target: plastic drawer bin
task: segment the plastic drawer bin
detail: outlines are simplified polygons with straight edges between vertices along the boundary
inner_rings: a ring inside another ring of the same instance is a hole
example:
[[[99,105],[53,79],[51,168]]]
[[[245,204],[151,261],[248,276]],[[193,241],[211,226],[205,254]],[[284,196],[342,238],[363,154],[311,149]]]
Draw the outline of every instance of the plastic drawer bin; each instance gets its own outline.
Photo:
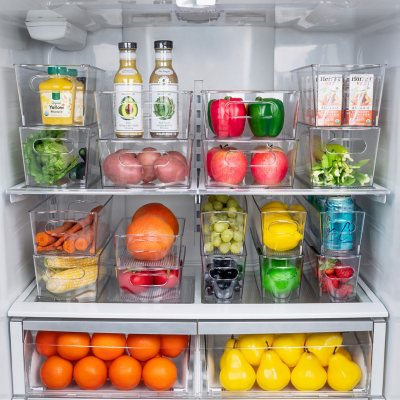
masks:
[[[302,396],[313,397],[317,395],[335,397],[340,395],[348,397],[367,395],[370,391],[372,360],[372,347],[371,332],[321,332],[313,333],[307,332],[274,334],[266,332],[262,334],[235,334],[229,335],[207,335],[202,337],[203,361],[205,371],[203,383],[203,396],[219,396],[234,398],[279,398],[291,395],[296,397],[300,392]],[[312,371],[312,378],[307,378],[307,371]]]
[[[205,182],[207,188],[221,187],[230,188],[245,188],[260,187],[264,188],[273,187],[292,187],[293,185],[296,160],[297,140],[237,140],[219,140],[203,139],[203,159]]]
[[[246,231],[247,215],[247,203],[245,195],[236,197],[224,195],[211,196],[202,196],[201,207],[201,227],[203,247],[204,254],[218,254],[223,255],[228,254],[239,255],[243,254]]]
[[[228,137],[235,139],[239,137],[248,138],[261,138],[294,139],[297,121],[299,98],[299,93],[294,91],[208,91],[202,91],[203,101],[203,111],[205,131],[205,136],[210,139],[214,138],[219,139],[227,140]]]
[[[113,268],[112,240],[110,239],[103,249],[99,249],[98,254],[91,256],[56,256],[52,255],[46,256],[33,255],[35,270],[38,298],[41,301],[54,301],[91,302],[95,301],[102,291],[112,274]]]
[[[35,254],[40,255],[55,255],[92,256],[97,254],[111,234],[111,210],[112,196],[67,196],[57,195],[49,198],[43,201],[30,212],[31,227]]]
[[[96,146],[97,132],[97,126],[93,125],[89,127],[32,127],[20,127],[20,136],[24,165],[26,186],[39,187],[88,187],[96,181],[99,177],[98,159]]]
[[[244,246],[242,255],[223,255],[219,254],[209,255],[202,253],[202,303],[240,303],[242,299],[246,265],[246,250]]]
[[[149,139],[153,138],[160,139],[188,139],[191,129],[191,117],[193,92],[189,91],[179,91],[177,95],[178,104],[171,103],[172,97],[176,97],[176,92],[163,91],[161,96],[156,99],[152,98],[152,92],[148,91],[142,91],[143,134],[135,136],[141,138]],[[100,137],[110,139],[115,137],[115,121],[114,106],[115,92],[110,91],[106,92],[96,92],[96,109],[100,132]],[[167,120],[173,112],[178,113],[177,118],[177,130],[161,132],[152,130],[152,122],[157,123],[157,126],[162,127],[162,120]],[[154,111],[157,107],[159,108],[159,118]]]
[[[98,141],[99,146],[102,180],[103,187],[149,188],[178,187],[189,187],[191,182],[192,140],[136,140],[116,139],[110,140],[102,139]]]
[[[53,123],[49,122],[45,123],[42,118],[41,99],[43,92],[39,88],[40,83],[50,78],[48,71],[48,65],[15,65],[15,69],[23,126],[48,125],[57,125],[57,122]],[[94,94],[95,90],[105,90],[102,86],[105,81],[105,71],[88,65],[63,65],[68,69],[75,69],[77,72],[77,79],[84,84],[83,97],[83,110],[81,110],[78,117],[75,111],[73,122],[68,125],[84,126],[92,124],[96,122]],[[62,77],[71,80],[69,76]],[[76,103],[76,96],[73,103]],[[46,121],[50,121],[47,117]],[[52,95],[56,94],[53,91]]]
[[[317,126],[378,126],[386,65],[324,65],[314,64],[292,71],[297,79],[300,96],[300,105],[299,122]]]
[[[375,168],[380,132],[380,128],[317,128],[299,124],[300,150],[297,172],[301,179],[307,182],[313,187],[330,187],[334,188],[343,187],[369,187],[373,185]]]

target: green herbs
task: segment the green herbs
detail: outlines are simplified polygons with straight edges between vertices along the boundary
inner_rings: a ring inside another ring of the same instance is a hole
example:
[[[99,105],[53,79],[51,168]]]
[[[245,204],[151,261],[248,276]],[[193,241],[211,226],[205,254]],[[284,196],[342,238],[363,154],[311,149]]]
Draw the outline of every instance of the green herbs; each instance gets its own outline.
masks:
[[[45,130],[34,133],[27,137],[23,144],[23,149],[26,171],[34,180],[37,184],[54,185],[73,169],[78,163],[78,157],[74,155],[72,150],[67,146],[65,140],[65,131],[61,130]]]
[[[158,97],[154,104],[154,112],[155,116],[156,116],[162,120],[164,120],[171,119],[175,112],[175,105],[173,101],[170,97],[166,96],[162,96]]]
[[[313,185],[320,186],[362,186],[371,182],[371,177],[367,174],[358,171],[370,161],[367,159],[355,163],[348,151],[344,146],[337,144],[327,144],[324,151],[317,160],[314,161],[312,166],[311,179]]]

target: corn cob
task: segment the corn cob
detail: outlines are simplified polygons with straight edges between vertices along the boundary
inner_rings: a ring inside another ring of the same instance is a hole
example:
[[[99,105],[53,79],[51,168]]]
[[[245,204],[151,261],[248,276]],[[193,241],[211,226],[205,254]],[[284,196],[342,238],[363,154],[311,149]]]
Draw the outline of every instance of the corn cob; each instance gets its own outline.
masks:
[[[67,269],[80,267],[91,266],[97,266],[98,262],[98,256],[86,257],[60,257],[54,256],[52,257],[46,257],[44,263],[45,267],[52,269]]]
[[[67,269],[60,272],[57,270],[48,270],[43,279],[46,283],[46,289],[53,294],[59,294],[82,288],[90,285],[96,282],[98,274],[98,266],[97,265],[91,265]]]

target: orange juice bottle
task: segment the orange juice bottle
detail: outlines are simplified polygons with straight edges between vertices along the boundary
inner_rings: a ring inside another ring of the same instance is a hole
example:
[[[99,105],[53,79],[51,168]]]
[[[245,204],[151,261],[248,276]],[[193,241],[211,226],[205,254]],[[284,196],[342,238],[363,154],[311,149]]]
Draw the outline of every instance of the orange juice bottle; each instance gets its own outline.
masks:
[[[75,100],[75,94],[76,88],[73,80],[67,77],[68,72],[66,67],[54,66],[49,66],[48,71],[49,79],[42,81],[39,85],[40,99],[41,105],[42,123],[45,125],[72,125],[73,123]]]

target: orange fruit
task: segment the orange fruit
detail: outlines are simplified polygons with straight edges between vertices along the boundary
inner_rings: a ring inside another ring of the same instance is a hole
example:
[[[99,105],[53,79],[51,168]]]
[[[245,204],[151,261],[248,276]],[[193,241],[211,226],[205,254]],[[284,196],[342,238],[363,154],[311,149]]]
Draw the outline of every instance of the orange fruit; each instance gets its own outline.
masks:
[[[47,388],[56,390],[59,389],[63,389],[69,386],[72,380],[73,372],[73,366],[71,362],[64,359],[58,356],[54,355],[44,361],[40,369],[40,377],[42,382]]]
[[[98,358],[93,356],[88,356],[83,358],[76,363],[74,367],[73,374],[74,379],[79,388],[87,390],[94,390],[98,389],[104,385],[106,381],[107,377],[107,368],[105,362]]]
[[[161,218],[170,225],[173,230],[176,236],[179,232],[179,224],[177,219],[173,212],[167,207],[160,203],[149,203],[137,209],[132,218],[132,222],[135,218],[145,215],[150,215],[157,216]]]
[[[188,335],[161,335],[161,354],[168,357],[177,357],[184,349],[188,347],[189,339]]]
[[[120,356],[124,354],[126,345],[126,338],[124,334],[106,333],[94,333],[91,340],[92,354],[105,361],[109,360],[113,360]]]
[[[130,390],[136,387],[140,383],[141,379],[142,367],[139,361],[130,356],[126,355],[122,355],[114,360],[109,368],[108,375],[109,373],[109,378],[113,386],[120,390]]]
[[[127,336],[127,344],[128,350],[132,357],[140,361],[146,361],[156,356],[159,352],[161,343],[159,335],[133,334]]]
[[[162,391],[171,389],[175,383],[177,378],[177,369],[174,363],[170,360],[166,358],[162,357],[154,358],[146,362],[142,372],[142,377],[145,384],[149,389],[158,391]]]
[[[66,359],[71,361],[78,360],[88,355],[90,348],[90,337],[88,333],[74,332],[65,332],[60,334],[57,338],[57,351],[60,356]]]
[[[155,261],[160,260],[166,256],[170,250],[175,240],[174,232],[170,225],[161,218],[157,216],[145,214],[135,218],[133,220],[128,227],[126,241],[127,249],[135,259],[147,261]]]
[[[38,353],[46,357],[49,357],[57,354],[56,342],[59,332],[45,331],[38,331],[35,339],[36,349]]]

